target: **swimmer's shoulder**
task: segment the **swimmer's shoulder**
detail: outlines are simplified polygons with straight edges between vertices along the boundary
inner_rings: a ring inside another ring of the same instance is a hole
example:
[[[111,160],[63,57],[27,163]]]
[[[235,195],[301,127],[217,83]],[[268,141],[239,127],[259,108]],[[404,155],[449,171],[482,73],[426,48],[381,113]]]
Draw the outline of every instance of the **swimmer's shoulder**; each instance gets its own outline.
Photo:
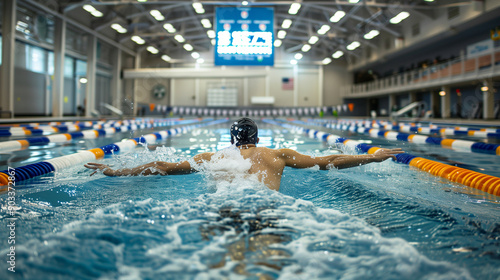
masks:
[[[265,154],[276,156],[280,156],[285,152],[287,152],[284,150],[290,150],[288,149],[273,149],[265,147],[257,147],[258,151]]]

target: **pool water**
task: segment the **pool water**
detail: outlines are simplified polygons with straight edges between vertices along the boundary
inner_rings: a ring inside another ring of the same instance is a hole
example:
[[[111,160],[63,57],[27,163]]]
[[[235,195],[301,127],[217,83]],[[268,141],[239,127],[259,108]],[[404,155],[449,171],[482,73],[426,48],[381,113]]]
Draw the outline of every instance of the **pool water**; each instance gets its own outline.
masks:
[[[272,191],[252,179],[217,180],[207,171],[188,175],[137,177],[109,177],[99,174],[89,177],[91,171],[79,166],[19,183],[17,192],[16,273],[0,269],[1,279],[183,279],[304,279],[498,279],[500,275],[500,222],[498,198],[448,182],[407,166],[390,161],[342,170],[321,171],[316,168],[298,170],[286,168],[283,175],[280,192]],[[138,148],[132,153],[114,156],[100,161],[119,167],[130,167],[156,160],[179,161],[205,151],[224,151],[235,162],[244,165],[229,145],[228,123],[198,129],[168,139],[156,146]],[[497,176],[499,163],[495,156],[460,153],[443,149],[345,134],[346,137],[385,147],[401,147],[412,154],[443,162],[457,162],[477,171]],[[325,155],[339,153],[356,153],[340,146],[334,147],[274,125],[259,123],[260,145],[275,148],[291,148],[310,155]],[[80,150],[93,148],[135,136],[127,133],[105,138],[75,142],[67,145],[35,147],[0,157],[1,163],[14,167]],[[7,241],[8,227],[1,226],[0,234],[4,239],[0,252],[4,257],[9,251]],[[1,218],[6,225],[8,216],[3,208]],[[6,195],[0,195],[2,207],[6,205]]]

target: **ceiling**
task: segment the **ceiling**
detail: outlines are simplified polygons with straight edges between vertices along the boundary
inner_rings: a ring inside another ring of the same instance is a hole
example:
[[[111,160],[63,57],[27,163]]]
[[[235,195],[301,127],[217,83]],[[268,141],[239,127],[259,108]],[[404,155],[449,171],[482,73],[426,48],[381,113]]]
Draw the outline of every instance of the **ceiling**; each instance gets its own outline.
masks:
[[[370,40],[364,39],[364,35],[372,30],[378,30],[381,38],[389,36],[397,38],[402,36],[401,25],[392,24],[388,21],[402,11],[406,11],[413,17],[417,17],[421,20],[434,19],[441,8],[470,4],[471,0],[454,1],[444,0],[429,2],[431,0],[361,0],[357,3],[353,0],[331,0],[273,1],[249,0],[247,7],[274,7],[275,19],[275,34],[280,30],[285,30],[287,33],[280,47],[282,52],[289,53],[301,52],[301,48],[306,44],[313,35],[319,38],[303,56],[309,60],[321,60],[332,55],[336,50],[343,50],[347,59],[351,56],[358,56],[361,49],[366,46],[377,47],[377,38]],[[71,17],[76,15],[88,14],[89,22],[83,24],[100,33],[113,34],[113,40],[137,52],[146,51],[147,46],[153,46],[159,50],[159,55],[166,54],[174,59],[187,51],[182,47],[187,43],[191,44],[196,52],[209,52],[212,48],[211,39],[206,32],[214,27],[205,28],[200,21],[208,18],[213,26],[215,8],[219,6],[242,6],[242,1],[195,1],[201,3],[204,11],[198,14],[193,6],[194,1],[152,0],[142,2],[135,0],[97,0],[91,1],[61,0],[39,0],[26,2],[36,2]],[[92,16],[84,9],[84,5],[91,5],[102,14],[99,18]],[[345,52],[346,46],[356,40],[362,44],[357,51]],[[338,11],[345,11],[345,16],[335,23],[329,20]],[[289,13],[291,3],[300,2],[300,8],[295,15]],[[120,34],[111,28],[112,24],[119,24],[125,29]],[[324,24],[331,28],[323,36],[317,32]],[[130,39],[134,36],[139,36],[146,42],[140,45]],[[165,23],[169,23],[176,29],[172,34],[163,27]],[[285,19],[293,20],[291,26],[286,29],[281,26]],[[153,9],[161,12],[160,21],[150,13]],[[180,44],[173,36],[181,34],[186,41]]]

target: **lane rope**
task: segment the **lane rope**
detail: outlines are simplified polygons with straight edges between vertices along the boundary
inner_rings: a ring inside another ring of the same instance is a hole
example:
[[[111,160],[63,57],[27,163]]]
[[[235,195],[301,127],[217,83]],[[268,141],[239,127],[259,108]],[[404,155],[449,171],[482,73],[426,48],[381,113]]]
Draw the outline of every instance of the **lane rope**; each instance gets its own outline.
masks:
[[[50,172],[59,171],[69,167],[103,158],[107,155],[132,151],[138,144],[150,144],[154,143],[158,140],[162,140],[172,136],[190,131],[196,128],[212,125],[229,121],[226,119],[214,120],[206,119],[204,123],[193,124],[156,132],[131,139],[124,140],[92,149],[39,162],[15,168],[15,182],[19,182],[50,173]],[[1,190],[6,190],[9,183],[9,174],[7,169],[0,172],[0,187],[5,187]]]
[[[423,171],[431,174],[465,186],[477,189],[496,196],[500,196],[500,178],[493,176],[450,165],[419,157],[406,153],[395,155],[398,163],[403,163],[417,168]],[[268,120],[263,121],[287,128],[296,130],[309,135],[309,137],[319,139],[331,145],[339,143],[366,153],[371,154],[375,153],[380,148],[378,147],[325,132],[301,127],[299,126]]]

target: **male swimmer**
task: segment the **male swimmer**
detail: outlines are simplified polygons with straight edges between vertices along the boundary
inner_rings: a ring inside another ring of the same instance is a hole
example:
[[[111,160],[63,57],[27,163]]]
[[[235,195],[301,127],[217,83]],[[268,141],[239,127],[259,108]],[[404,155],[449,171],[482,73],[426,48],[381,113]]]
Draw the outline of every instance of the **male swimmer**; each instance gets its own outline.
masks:
[[[396,159],[395,154],[403,153],[402,149],[379,149],[374,154],[368,155],[331,155],[319,157],[314,157],[302,154],[291,149],[271,149],[264,147],[258,147],[255,145],[259,142],[257,125],[254,121],[248,118],[242,118],[233,123],[230,130],[231,134],[231,144],[235,144],[242,156],[245,160],[249,159],[251,163],[248,174],[256,174],[259,180],[271,189],[275,190],[279,190],[281,179],[285,166],[296,168],[307,168],[318,166],[322,170],[326,170],[332,168],[343,169],[375,162],[381,162],[389,158]],[[149,175],[169,175],[186,174],[199,171],[197,166],[193,166],[187,161],[175,163],[156,161],[133,168],[113,170],[108,165],[96,163],[87,163],[85,167],[96,170],[101,170],[106,176]],[[194,162],[198,165],[209,162],[214,154],[213,152],[208,152],[197,155],[193,157]]]

